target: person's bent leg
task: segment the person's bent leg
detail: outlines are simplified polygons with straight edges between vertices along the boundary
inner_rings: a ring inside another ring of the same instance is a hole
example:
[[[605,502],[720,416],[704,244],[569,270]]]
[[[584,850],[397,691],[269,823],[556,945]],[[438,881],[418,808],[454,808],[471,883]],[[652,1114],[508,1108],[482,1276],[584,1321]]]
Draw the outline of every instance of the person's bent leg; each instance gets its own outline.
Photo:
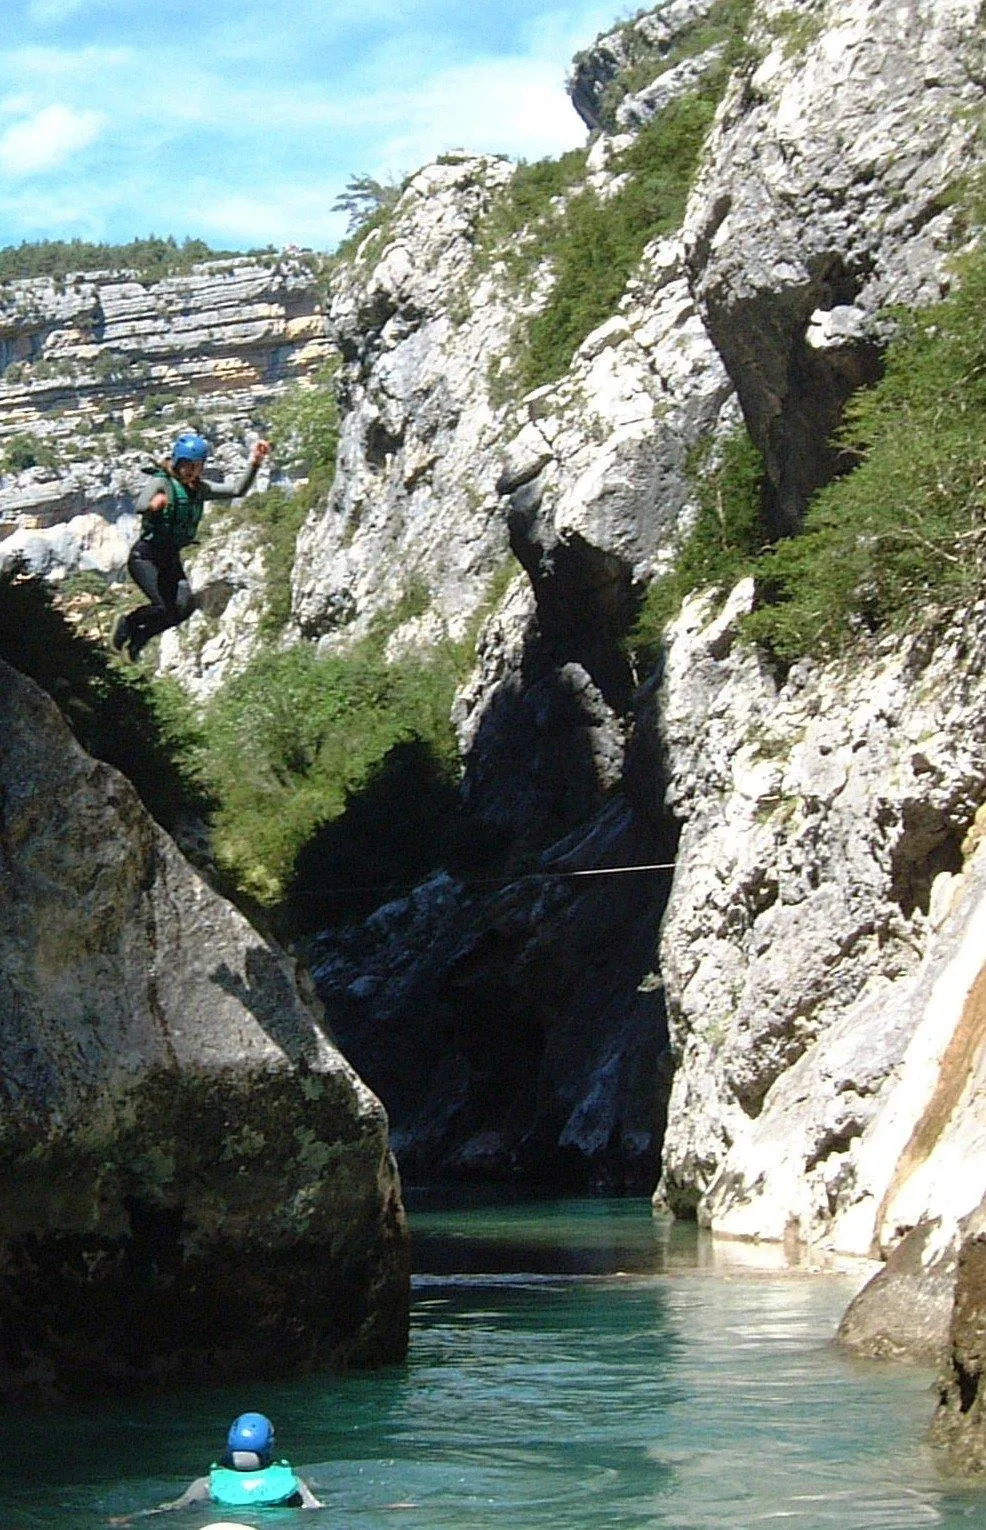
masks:
[[[184,572],[177,558],[159,560],[151,555],[151,550],[138,542],[131,553],[128,563],[128,573],[147,598],[149,604],[139,608],[129,614],[127,625],[131,657],[136,657],[145,645],[156,635],[177,622],[176,600],[179,584]]]
[[[196,600],[189,582],[182,569],[182,576],[178,582],[175,599],[176,620],[172,625],[178,625],[188,620],[196,608]]]

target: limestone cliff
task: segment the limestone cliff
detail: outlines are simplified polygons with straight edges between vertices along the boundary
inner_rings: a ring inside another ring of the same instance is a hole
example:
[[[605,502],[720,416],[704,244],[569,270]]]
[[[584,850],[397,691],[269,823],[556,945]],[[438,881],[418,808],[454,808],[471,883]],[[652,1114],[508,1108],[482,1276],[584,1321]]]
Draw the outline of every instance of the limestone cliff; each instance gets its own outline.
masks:
[[[966,835],[985,794],[978,736],[979,612],[916,643],[878,648],[860,675],[798,665],[783,683],[736,631],[747,588],[720,615],[691,604],[670,634],[662,681],[637,702],[624,640],[645,584],[666,565],[695,511],[694,448],[744,420],[765,459],[767,527],[795,531],[811,492],[847,466],[830,440],[848,396],[880,373],[892,305],[921,306],[949,290],[952,254],[967,236],[952,191],[980,156],[975,115],[983,106],[981,39],[973,0],[899,6],[753,6],[743,56],[726,90],[680,230],[647,245],[611,317],[583,340],[563,377],[505,406],[491,402],[489,379],[509,349],[509,291],[496,264],[473,254],[504,169],[496,162],[461,161],[412,180],[392,219],[361,247],[337,319],[351,399],[338,481],[327,512],[311,517],[295,565],[297,625],[331,647],[345,643],[394,591],[383,571],[391,557],[429,583],[431,631],[458,630],[483,586],[458,551],[461,537],[489,557],[504,529],[527,582],[516,583],[479,638],[479,666],[456,700],[466,802],[536,875],[486,896],[444,880],[381,912],[357,935],[324,937],[317,976],[354,1056],[381,1080],[408,1161],[438,1171],[536,1172],[632,1181],[658,1155],[664,1084],[652,1099],[643,1161],[620,1123],[641,1117],[617,1058],[662,1043],[667,999],[676,1074],[669,1103],[662,1192],[671,1205],[734,1235],[826,1241],[858,1252],[885,1251],[933,1211],[937,1190],[905,1211],[905,1171],[886,1135],[869,1150],[927,1009],[926,985],[947,966],[960,926],[942,922],[947,877],[964,872]],[[716,68],[725,45],[700,46],[716,6],[663,5],[608,35],[576,62],[572,98],[598,134],[585,173],[602,198],[616,196],[633,137]],[[605,943],[631,955],[620,978],[594,962],[591,1017],[562,973],[592,947],[598,904],[546,872],[671,857],[678,859],[664,926],[665,884],[611,885]],[[928,1101],[905,1090],[893,1105],[904,1137],[917,1128]],[[522,299],[536,313],[557,279],[548,257]],[[583,1049],[575,1072],[556,1041],[574,1013]],[[947,1244],[968,1206],[960,1196],[935,1234]],[[424,1036],[444,1060],[439,1079],[414,1049]],[[553,950],[550,984],[531,963],[533,924],[539,953]],[[441,558],[424,552],[430,526],[440,528]],[[491,1080],[506,1081],[507,1123]],[[426,436],[436,455],[419,480]],[[382,1039],[407,1060],[391,1068]]]
[[[337,1052],[315,1003],[298,988],[292,963],[205,885],[142,807],[126,779],[81,751],[50,700],[29,681],[0,663],[0,1080],[0,1153],[7,1168],[0,1200],[0,1391],[11,1394],[137,1382],[169,1375],[212,1379],[327,1363],[364,1365],[400,1360],[406,1343],[408,1263],[403,1213],[383,1108]]]
[[[976,1105],[983,861],[979,851],[986,762],[980,743],[986,698],[981,683],[986,610],[977,606],[944,631],[899,645],[887,643],[863,674],[801,663],[780,686],[752,650],[736,642],[736,619],[751,591],[743,585],[713,621],[701,604],[689,604],[673,631],[659,712],[672,766],[669,799],[683,824],[675,883],[662,933],[661,960],[678,1063],[664,1148],[663,1196],[674,1208],[696,1208],[707,1225],[726,1235],[810,1242],[865,1256],[886,1254],[910,1228],[937,1218],[945,1244],[984,1192]]]

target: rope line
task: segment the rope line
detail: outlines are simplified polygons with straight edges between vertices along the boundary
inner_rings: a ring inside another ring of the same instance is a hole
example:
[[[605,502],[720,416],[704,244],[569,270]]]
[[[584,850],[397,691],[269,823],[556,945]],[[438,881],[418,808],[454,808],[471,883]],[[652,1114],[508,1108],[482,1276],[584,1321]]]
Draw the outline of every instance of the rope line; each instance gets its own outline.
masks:
[[[557,870],[545,869],[513,873],[504,873],[497,877],[486,878],[452,877],[467,889],[471,888],[516,883],[535,877],[548,878],[587,878],[674,870],[677,863],[654,863],[649,864],[574,870]],[[386,883],[366,884],[351,884],[344,886],[314,888],[306,890],[308,897],[321,897],[333,894],[346,894],[368,892],[385,892],[394,888],[394,879]]]

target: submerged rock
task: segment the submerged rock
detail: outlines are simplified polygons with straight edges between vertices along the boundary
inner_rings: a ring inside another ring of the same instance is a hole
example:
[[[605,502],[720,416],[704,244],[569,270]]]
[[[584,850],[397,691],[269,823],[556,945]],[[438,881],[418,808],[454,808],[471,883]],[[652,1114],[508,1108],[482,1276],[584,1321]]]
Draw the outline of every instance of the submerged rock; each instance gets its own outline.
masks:
[[[408,1251],[400,1193],[383,1108],[335,1049],[316,1006],[300,990],[290,961],[204,883],[147,814],[126,779],[79,748],[51,701],[32,683],[0,662],[0,1154],[7,1168],[0,1193],[0,1391],[13,1394],[180,1377],[254,1376],[327,1363],[369,1365],[401,1360],[407,1335]]]

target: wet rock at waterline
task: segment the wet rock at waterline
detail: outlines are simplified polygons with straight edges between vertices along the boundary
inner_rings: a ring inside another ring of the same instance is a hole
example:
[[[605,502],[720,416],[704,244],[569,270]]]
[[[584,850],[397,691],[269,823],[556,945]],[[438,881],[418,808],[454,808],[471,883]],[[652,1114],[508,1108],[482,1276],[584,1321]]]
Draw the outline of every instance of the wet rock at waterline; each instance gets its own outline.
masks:
[[[983,1385],[986,1362],[986,1206],[981,1205],[965,1224],[958,1254],[954,1304],[949,1335],[948,1362],[942,1378],[940,1402],[931,1431],[931,1440],[944,1451],[952,1467],[980,1474],[986,1471],[986,1392]]]
[[[859,1355],[880,1360],[911,1360],[926,1364],[942,1365],[947,1357],[956,1278],[956,1254],[951,1238],[943,1246],[935,1240],[940,1224],[924,1224],[910,1231],[890,1254],[884,1267],[870,1280],[846,1310],[838,1330],[838,1344]]]
[[[126,779],[80,750],[47,695],[0,662],[0,1059],[0,1154],[7,1166],[0,1198],[0,1391],[14,1394],[161,1380],[268,1374],[323,1363],[372,1365],[401,1359],[407,1334],[408,1252],[399,1188],[382,1107],[335,1049],[317,1009],[298,988],[290,961],[206,886],[147,814]]]

